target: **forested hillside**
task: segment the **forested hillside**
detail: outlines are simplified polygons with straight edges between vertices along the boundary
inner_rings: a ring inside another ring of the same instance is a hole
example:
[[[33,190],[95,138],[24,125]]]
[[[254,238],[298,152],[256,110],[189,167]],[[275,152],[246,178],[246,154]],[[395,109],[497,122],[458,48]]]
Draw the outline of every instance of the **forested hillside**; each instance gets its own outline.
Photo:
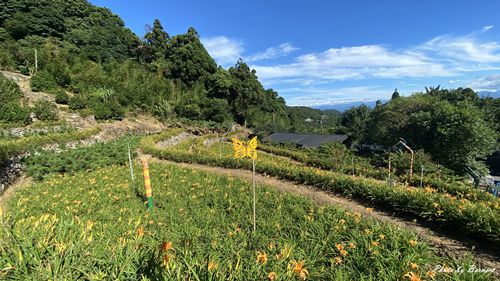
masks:
[[[61,95],[73,94],[65,99],[71,109],[93,113],[97,119],[121,118],[127,111],[148,111],[162,119],[181,118],[229,123],[235,121],[243,125],[279,130],[286,130],[291,127],[284,101],[273,89],[265,89],[258,80],[256,73],[240,60],[227,70],[217,66],[200,41],[198,32],[192,27],[184,34],[171,36],[156,19],[144,37],[140,38],[124,26],[123,21],[106,8],[97,7],[84,0],[57,1],[49,0],[32,1],[24,0],[7,0],[0,3],[0,67],[5,70],[18,71],[32,75],[32,89]],[[20,116],[18,122],[26,119]],[[38,56],[35,62],[35,50]]]

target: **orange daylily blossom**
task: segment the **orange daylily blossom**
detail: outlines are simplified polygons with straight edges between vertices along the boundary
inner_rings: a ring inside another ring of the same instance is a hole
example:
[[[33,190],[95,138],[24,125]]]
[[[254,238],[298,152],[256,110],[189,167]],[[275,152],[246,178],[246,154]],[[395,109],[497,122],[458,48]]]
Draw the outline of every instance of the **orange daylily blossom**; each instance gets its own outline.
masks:
[[[268,274],[268,278],[270,281],[274,281],[276,278],[276,274],[275,272],[271,272]]]
[[[256,260],[258,264],[263,264],[267,263],[268,258],[267,257],[266,253],[264,252],[259,252],[261,251],[257,252],[257,256]]]
[[[165,251],[163,252],[167,252],[172,249],[173,249],[172,244],[172,242],[163,242],[161,245],[161,250]]]
[[[293,273],[297,274],[302,280],[305,280],[309,274],[308,270],[304,267],[304,263],[305,261],[303,260],[299,262],[293,260],[292,259],[291,264],[293,267],[292,269]]]
[[[144,229],[141,225],[141,227],[137,229],[137,236],[140,237],[144,236]]]
[[[435,275],[436,275],[434,271],[427,271],[426,276],[432,279],[434,279]]]
[[[402,276],[405,277],[409,278],[410,281],[422,281],[422,280],[419,275],[413,272],[409,272]]]
[[[212,261],[209,262],[207,267],[208,271],[211,271],[217,268],[218,264],[216,262]]]

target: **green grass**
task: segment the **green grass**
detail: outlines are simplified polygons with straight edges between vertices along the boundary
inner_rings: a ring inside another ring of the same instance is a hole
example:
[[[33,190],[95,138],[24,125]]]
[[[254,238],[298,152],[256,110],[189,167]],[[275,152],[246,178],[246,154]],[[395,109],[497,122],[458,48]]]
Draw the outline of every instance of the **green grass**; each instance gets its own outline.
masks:
[[[72,175],[54,175],[41,182],[19,189],[9,203],[8,210],[0,219],[0,278],[16,280],[222,280],[266,280],[271,271],[276,274],[276,280],[296,280],[301,278],[293,269],[297,262],[303,261],[310,280],[401,280],[409,271],[424,276],[437,265],[445,265],[455,268],[459,265],[466,267],[471,264],[469,256],[457,261],[438,257],[437,252],[410,232],[331,207],[320,207],[307,199],[277,192],[264,186],[257,187],[257,232],[252,234],[251,195],[249,182],[163,164],[150,164],[155,208],[150,212],[146,211],[142,195],[142,183],[134,191],[128,183],[129,172],[127,166],[113,166],[90,172],[83,171]],[[436,273],[437,280],[494,280],[486,274],[458,274]],[[172,249],[162,251],[161,244],[171,242]],[[259,263],[257,259],[259,254],[267,256],[267,262]]]

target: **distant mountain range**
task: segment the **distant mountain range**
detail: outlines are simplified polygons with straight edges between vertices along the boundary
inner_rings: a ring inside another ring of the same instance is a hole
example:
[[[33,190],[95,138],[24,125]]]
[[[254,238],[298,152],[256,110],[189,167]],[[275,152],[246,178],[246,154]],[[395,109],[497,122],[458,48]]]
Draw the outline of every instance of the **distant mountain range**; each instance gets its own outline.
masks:
[[[494,98],[500,98],[500,91],[496,91],[494,92],[478,92],[478,95],[481,97],[486,97],[488,96]]]
[[[341,112],[342,112],[352,107],[356,107],[361,105],[364,104],[367,106],[372,108],[375,107],[376,102],[375,100],[373,101],[361,101],[349,102],[334,104],[326,104],[314,106],[311,107],[313,108],[323,110],[332,110],[330,109],[337,110]],[[383,103],[387,102],[387,100],[381,100],[382,104]]]
[[[333,104],[325,104],[313,106],[310,106],[315,109],[326,110],[332,110],[330,109],[337,110],[341,112],[342,112],[352,107],[356,107],[361,105],[364,104],[371,108],[375,107],[376,101],[357,101],[353,102],[349,102]],[[485,97],[500,98],[500,91],[496,91],[494,92],[478,92],[478,96],[483,97]],[[383,104],[384,103],[385,103],[389,100],[381,100]]]

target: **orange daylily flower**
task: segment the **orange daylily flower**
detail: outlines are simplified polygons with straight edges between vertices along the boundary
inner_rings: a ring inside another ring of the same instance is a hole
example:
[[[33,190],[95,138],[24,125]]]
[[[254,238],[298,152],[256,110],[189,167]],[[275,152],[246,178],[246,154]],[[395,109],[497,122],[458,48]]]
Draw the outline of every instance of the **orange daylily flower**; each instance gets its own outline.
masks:
[[[402,277],[406,277],[410,279],[410,281],[422,281],[422,280],[419,275],[413,272],[409,272]]]
[[[140,237],[144,236],[144,229],[141,225],[141,227],[137,229],[137,236]]]
[[[209,262],[207,267],[208,271],[211,271],[217,268],[218,266],[218,264],[216,262],[212,261]]]
[[[266,253],[264,252],[259,252],[261,251],[257,252],[257,256],[256,260],[258,264],[263,264],[267,263],[268,258],[267,257]]]
[[[309,274],[308,270],[304,267],[304,263],[305,261],[303,260],[299,262],[293,260],[292,259],[291,264],[293,267],[292,269],[293,273],[297,274],[302,280],[305,280]]]
[[[173,249],[172,244],[172,242],[163,242],[161,245],[161,249],[165,252],[167,252],[172,249]]]

